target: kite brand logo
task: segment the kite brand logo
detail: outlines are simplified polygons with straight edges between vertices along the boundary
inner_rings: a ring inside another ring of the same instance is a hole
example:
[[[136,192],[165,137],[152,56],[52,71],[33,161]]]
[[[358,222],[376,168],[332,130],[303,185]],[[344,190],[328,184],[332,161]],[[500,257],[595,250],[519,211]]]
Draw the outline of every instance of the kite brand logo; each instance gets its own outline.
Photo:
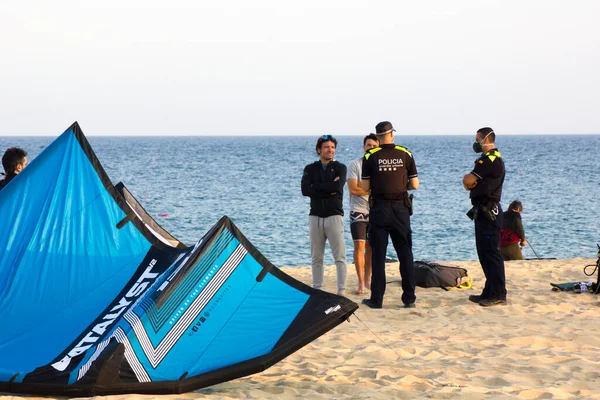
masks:
[[[192,333],[188,334],[188,336],[190,336],[194,333],[197,332],[203,323],[206,322],[208,316],[210,316],[210,313],[206,312],[205,315],[206,316],[202,316],[199,318],[194,326],[192,326]]]
[[[160,273],[151,273],[152,268],[156,265],[157,259],[152,259],[147,268],[114,307],[111,308],[108,313],[103,316],[101,321],[94,326],[68,353],[64,358],[52,365],[57,371],[64,371],[69,366],[71,359],[82,354],[94,345],[126,310],[131,307],[132,303],[146,291]]]
[[[214,300],[208,311],[206,311],[196,320],[195,324],[191,326],[191,330],[189,331],[188,336],[193,336],[197,332],[198,332],[201,327],[207,320],[210,316],[212,312],[230,289],[232,285],[228,285],[224,287],[222,293],[217,297]]]

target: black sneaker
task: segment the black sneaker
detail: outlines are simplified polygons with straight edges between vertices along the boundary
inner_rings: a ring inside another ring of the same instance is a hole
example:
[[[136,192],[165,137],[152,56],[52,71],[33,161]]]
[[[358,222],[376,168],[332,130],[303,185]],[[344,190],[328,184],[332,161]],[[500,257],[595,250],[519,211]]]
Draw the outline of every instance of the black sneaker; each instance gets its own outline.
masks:
[[[507,305],[507,301],[504,299],[484,299],[479,302],[479,303],[480,306],[485,307],[489,307],[499,305]]]
[[[370,299],[363,299],[361,303],[371,308],[376,309],[381,309],[382,307],[382,305],[381,304],[377,304],[373,303]]]
[[[416,308],[416,304],[414,303],[405,303],[403,306],[403,308]]]
[[[470,295],[468,299],[470,299],[468,300],[475,303],[479,303],[486,298],[481,295]]]

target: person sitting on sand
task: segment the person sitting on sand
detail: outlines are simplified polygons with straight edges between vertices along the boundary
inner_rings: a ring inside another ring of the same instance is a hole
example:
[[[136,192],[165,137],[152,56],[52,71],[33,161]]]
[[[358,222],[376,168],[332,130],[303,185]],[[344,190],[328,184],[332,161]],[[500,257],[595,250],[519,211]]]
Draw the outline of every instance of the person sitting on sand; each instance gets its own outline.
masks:
[[[521,213],[523,209],[522,203],[516,199],[509,205],[508,210],[504,213],[503,226],[500,231],[500,241],[499,245],[502,258],[506,261],[513,260],[523,260],[523,257],[521,248],[527,245],[521,218]]]

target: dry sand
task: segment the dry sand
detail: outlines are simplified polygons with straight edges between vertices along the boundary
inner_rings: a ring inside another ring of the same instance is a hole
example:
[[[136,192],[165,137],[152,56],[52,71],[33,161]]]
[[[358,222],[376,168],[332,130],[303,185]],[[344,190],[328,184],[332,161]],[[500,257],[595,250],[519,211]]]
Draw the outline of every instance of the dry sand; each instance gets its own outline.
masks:
[[[443,399],[565,399],[600,398],[600,296],[552,291],[549,282],[595,281],[595,277],[585,277],[582,266],[595,263],[593,259],[571,259],[565,260],[514,261],[506,263],[509,305],[484,308],[466,300],[470,294],[480,294],[484,276],[477,262],[457,262],[451,264],[467,268],[474,281],[473,289],[448,291],[417,288],[417,309],[401,309],[399,282],[388,284],[383,310],[373,310],[362,307],[346,322],[264,372],[182,395],[154,396],[109,396],[104,398],[113,400],[156,399],[404,399],[422,398]],[[284,268],[285,272],[306,283],[311,284],[310,267],[296,268]],[[325,290],[335,291],[335,269],[327,266]],[[388,264],[388,281],[399,279],[397,264]],[[348,288],[352,289],[356,283],[355,267],[349,266]],[[347,296],[359,304],[362,296],[355,296],[350,289]]]

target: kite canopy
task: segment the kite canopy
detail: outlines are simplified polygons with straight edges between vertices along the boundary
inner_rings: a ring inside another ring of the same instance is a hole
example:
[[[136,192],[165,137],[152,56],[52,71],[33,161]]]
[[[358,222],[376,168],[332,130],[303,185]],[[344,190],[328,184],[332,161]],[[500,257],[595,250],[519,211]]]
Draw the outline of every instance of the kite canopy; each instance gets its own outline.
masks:
[[[311,288],[285,274],[275,267],[253,246],[227,217],[223,217],[193,246],[187,247],[167,232],[151,218],[123,184],[113,186],[78,125],[74,123],[0,192],[0,347],[0,392],[77,396],[87,396],[123,393],[181,393],[262,371],[333,328],[348,318],[359,307],[348,299]]]

